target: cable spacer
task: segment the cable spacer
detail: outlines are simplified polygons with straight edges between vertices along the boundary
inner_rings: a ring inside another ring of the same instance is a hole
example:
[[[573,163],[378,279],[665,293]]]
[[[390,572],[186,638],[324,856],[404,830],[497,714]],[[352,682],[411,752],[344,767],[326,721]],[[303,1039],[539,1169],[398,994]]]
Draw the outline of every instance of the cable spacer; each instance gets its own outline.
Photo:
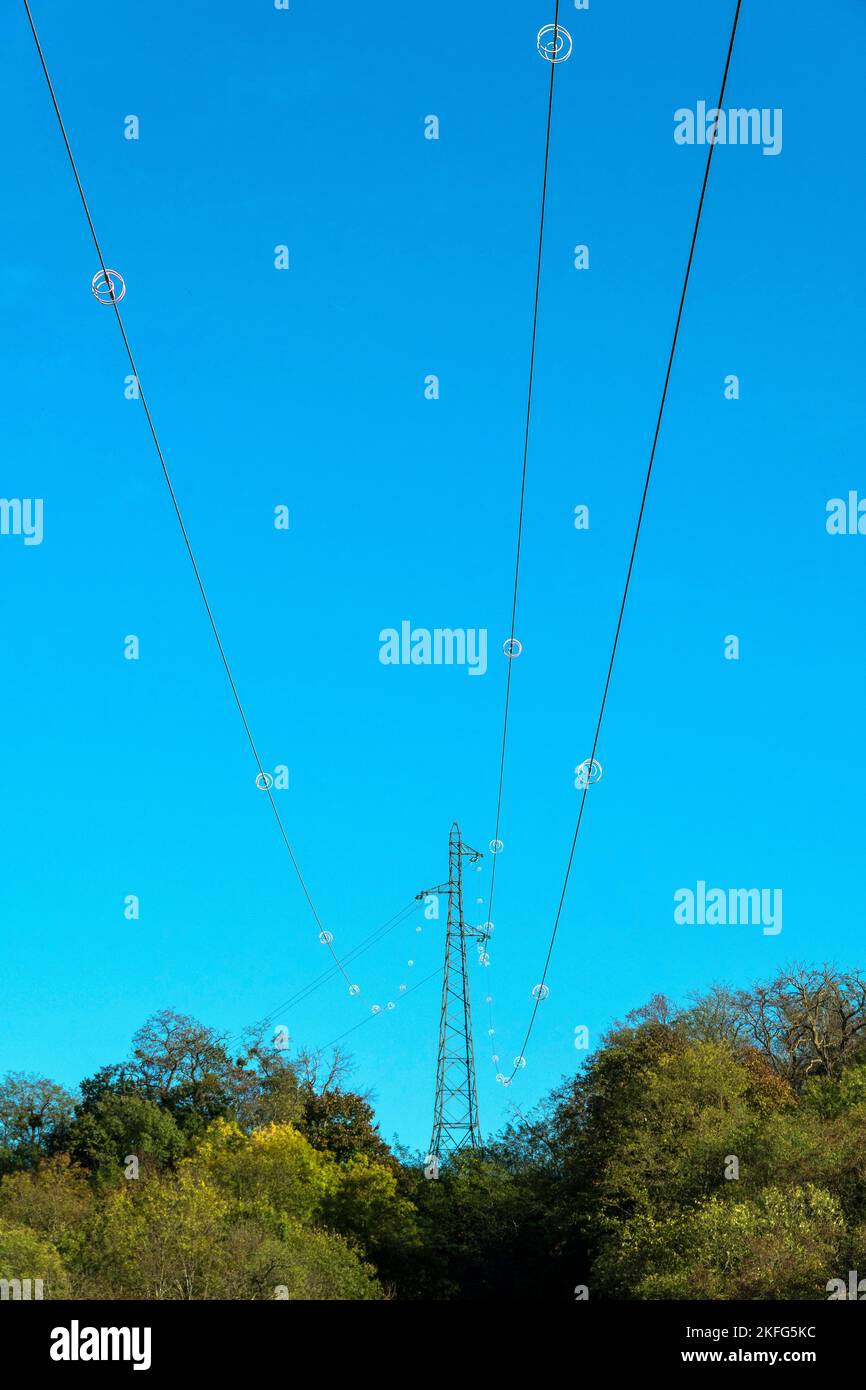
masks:
[[[575,785],[585,787],[592,785],[599,781],[603,774],[602,764],[594,759],[585,759],[575,770],[576,776]]]
[[[92,279],[92,292],[99,302],[103,304],[117,303],[124,298],[126,290],[125,282],[122,276],[117,271],[110,269],[104,270],[100,269]]]
[[[571,54],[573,45],[571,36],[565,28],[557,23],[543,26],[537,36],[537,46],[540,56],[554,64],[564,62]]]

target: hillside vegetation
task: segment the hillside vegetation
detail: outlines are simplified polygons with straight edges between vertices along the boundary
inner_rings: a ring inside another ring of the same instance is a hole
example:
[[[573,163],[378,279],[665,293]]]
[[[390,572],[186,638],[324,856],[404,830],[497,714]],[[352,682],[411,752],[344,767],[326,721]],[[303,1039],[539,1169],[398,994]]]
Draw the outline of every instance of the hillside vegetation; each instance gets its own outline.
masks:
[[[829,1281],[866,1267],[866,982],[856,973],[797,967],[749,991],[712,990],[678,1010],[660,996],[612,1028],[594,1053],[527,1117],[478,1150],[444,1164],[438,1181],[425,1180],[420,1155],[392,1151],[381,1139],[369,1101],[348,1088],[345,1059],[282,1054],[253,1032],[238,1051],[207,1026],[165,1010],[136,1033],[129,1058],[83,1081],[75,1097],[47,1079],[10,1073],[0,1087],[0,1279],[43,1279],[45,1297],[177,1299],[575,1299],[720,1299],[827,1299]]]

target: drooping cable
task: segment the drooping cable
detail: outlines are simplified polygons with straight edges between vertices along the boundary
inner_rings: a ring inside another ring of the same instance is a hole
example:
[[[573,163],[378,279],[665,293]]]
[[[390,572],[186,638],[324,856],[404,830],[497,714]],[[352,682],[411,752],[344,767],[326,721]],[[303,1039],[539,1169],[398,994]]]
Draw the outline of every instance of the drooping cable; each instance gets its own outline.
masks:
[[[525,1056],[526,1050],[544,994],[548,972],[564,904],[589,789],[589,771],[594,765],[625,612],[665,408],[695,253],[716,140],[710,137],[708,151],[670,349],[634,534],[595,730],[588,766],[587,779],[584,783],[564,878],[540,982],[534,989],[534,1003],[520,1052],[508,1081],[512,1080]],[[737,0],[727,51],[717,108],[718,113],[722,111],[742,3]]]
[[[333,947],[331,933],[324,929],[287,833],[274,796],[270,776],[265,771],[229,663],[159,440],[113,287],[114,283],[101,248],[93,220],[28,1],[23,0],[24,6],[66,151],[110,298],[127,357],[134,377],[149,429],[179,527],[231,691],[257,768],[257,785],[266,792],[279,832],[319,933],[319,939],[329,950],[336,968],[349,984],[349,979]]]
[[[420,902],[414,899],[396,914],[339,958],[342,965],[347,966],[385,939],[392,932],[411,918],[421,906]],[[336,967],[331,967],[301,987],[257,1022],[258,1027],[267,1028],[282,1014],[304,1002],[321,987],[335,977],[338,972]],[[231,1043],[238,1041],[244,1036],[244,1030],[230,1036],[227,1041]]]
[[[344,1038],[372,1021],[377,1017],[385,1017],[384,1011],[376,1015],[369,1015],[355,1024],[323,1047],[319,1051],[325,1051],[334,1046]],[[405,999],[423,986],[443,974],[443,967],[438,967],[436,970],[424,977],[409,989],[401,998]]]
[[[558,63],[551,60],[547,111],[535,279],[521,476],[510,626],[510,635],[506,642],[507,668],[493,845],[498,845],[501,817],[512,677],[515,658],[515,635],[526,490],[527,472],[534,381],[545,218],[549,170],[555,76]],[[493,918],[497,856],[495,849],[492,856],[488,917]],[[553,28],[552,50],[554,55],[558,52],[560,0],[556,0]]]

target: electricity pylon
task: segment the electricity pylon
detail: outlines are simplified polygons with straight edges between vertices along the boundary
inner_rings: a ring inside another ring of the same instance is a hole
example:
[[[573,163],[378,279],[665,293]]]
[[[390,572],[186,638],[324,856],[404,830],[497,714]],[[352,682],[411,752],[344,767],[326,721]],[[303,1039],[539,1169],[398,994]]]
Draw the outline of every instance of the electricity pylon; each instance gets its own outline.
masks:
[[[427,1160],[436,1166],[445,1153],[481,1145],[477,1098],[466,946],[467,937],[484,944],[488,938],[487,930],[467,925],[464,919],[462,891],[462,860],[466,855],[470,863],[476,863],[483,855],[462,842],[459,826],[455,821],[449,835],[449,880],[418,895],[418,898],[448,892],[448,908],[433,1127]]]

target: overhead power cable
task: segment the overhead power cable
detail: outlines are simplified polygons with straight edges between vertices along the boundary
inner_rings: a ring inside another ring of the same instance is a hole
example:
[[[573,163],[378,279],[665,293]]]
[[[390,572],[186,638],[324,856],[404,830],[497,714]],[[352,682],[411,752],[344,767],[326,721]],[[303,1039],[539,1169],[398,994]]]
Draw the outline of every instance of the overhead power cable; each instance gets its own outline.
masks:
[[[257,785],[266,792],[280,835],[319,933],[319,939],[329,950],[336,968],[349,984],[349,977],[334,950],[330,932],[325,931],[287,833],[273,793],[270,776],[265,772],[216,622],[160,443],[120,311],[113,280],[102,251],[93,220],[28,1],[23,0],[24,6],[66,151],[110,298],[120,333],[135,381],[164,479],[227,679],[257,768]]]
[[[538,322],[544,231],[550,155],[555,74],[559,63],[551,60],[546,124],[531,334],[521,476],[509,639],[507,643],[507,667],[494,834],[493,843],[498,845],[503,794],[512,674],[515,662],[516,624],[522,540],[524,517]],[[488,918],[493,919],[496,870],[498,855],[494,851],[492,858]],[[556,0],[553,28],[552,53],[557,54],[559,45],[559,16],[560,0]]]
[[[418,900],[414,899],[340,958],[342,966],[347,966],[387,937],[393,931],[412,917],[422,905]],[[336,967],[331,967],[297,990],[294,994],[274,1008],[262,1019],[257,1021],[257,1025],[266,1029],[283,1013],[305,1001],[321,987],[335,977],[338,972]],[[226,1041],[235,1042],[242,1038],[245,1030],[230,1036]]]
[[[534,1002],[529,1022],[518,1057],[522,1063],[546,987],[546,981],[570,877],[590,784],[589,775],[594,765],[626,607],[665,408],[695,252],[716,140],[710,139],[708,151],[670,349],[635,529],[595,730],[591,752],[563,882],[540,982],[534,989]],[[716,109],[722,111],[742,2],[737,0],[726,56],[720,92]],[[517,1061],[508,1080],[512,1080],[520,1066]]]
[[[373,1021],[374,1018],[386,1016],[384,1014],[372,1015],[372,1014],[362,1019],[323,1047],[319,1051],[323,1052],[334,1046],[359,1028]],[[436,970],[424,977],[408,990],[401,998],[405,999],[430,981],[442,975],[444,968],[439,966]]]

